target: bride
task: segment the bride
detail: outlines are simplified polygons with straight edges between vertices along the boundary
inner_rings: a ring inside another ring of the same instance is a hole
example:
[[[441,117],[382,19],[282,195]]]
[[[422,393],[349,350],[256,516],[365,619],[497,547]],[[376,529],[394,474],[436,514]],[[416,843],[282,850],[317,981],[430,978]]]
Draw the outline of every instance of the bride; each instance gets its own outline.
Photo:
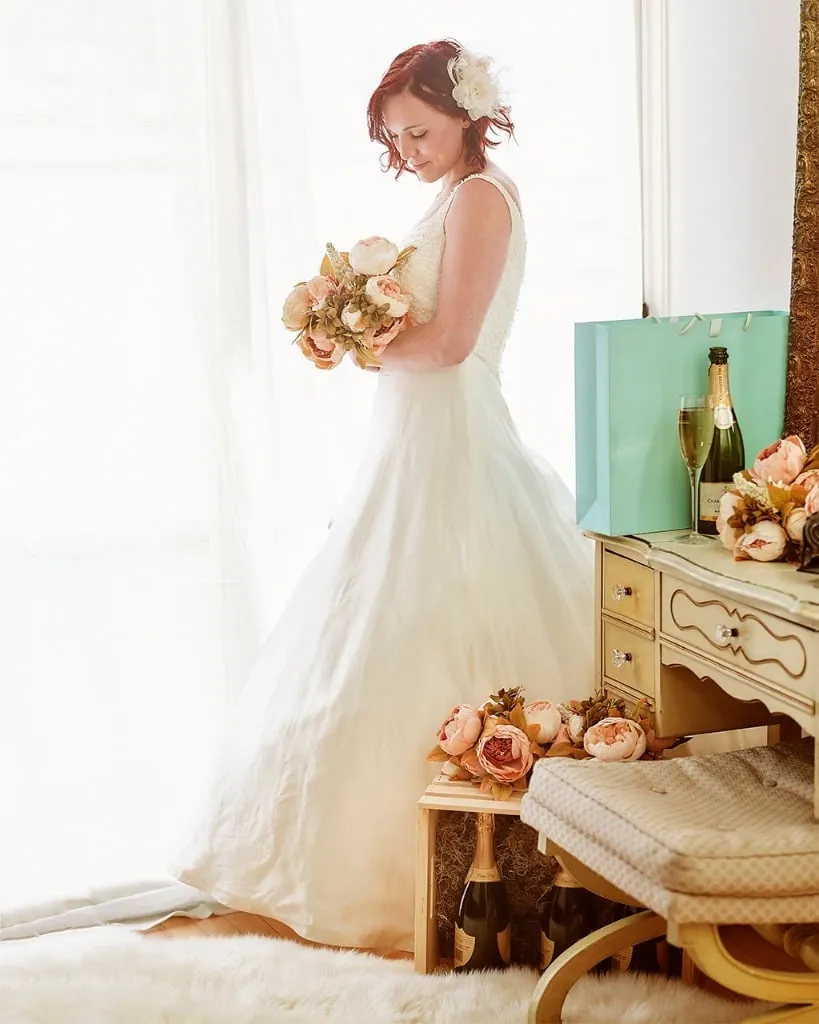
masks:
[[[413,295],[412,324],[384,351],[367,455],[324,545],[305,573],[251,673],[226,736],[206,796],[175,865],[175,876],[231,908],[276,918],[307,939],[339,946],[412,948],[416,802],[435,770],[424,762],[439,723],[455,703],[480,703],[499,687],[523,686],[530,698],[561,700],[588,695],[593,685],[592,569],[587,543],[574,525],[572,498],[557,475],[526,452],[502,397],[498,369],[517,303],[524,268],[525,234],[519,196],[513,182],[486,156],[490,133],[512,135],[508,108],[500,104],[491,65],[448,40],[413,47],[396,57],[368,103],[370,138],[386,146],[386,167],[439,186],[434,203],[403,243],[416,249],[401,271],[401,285]]]

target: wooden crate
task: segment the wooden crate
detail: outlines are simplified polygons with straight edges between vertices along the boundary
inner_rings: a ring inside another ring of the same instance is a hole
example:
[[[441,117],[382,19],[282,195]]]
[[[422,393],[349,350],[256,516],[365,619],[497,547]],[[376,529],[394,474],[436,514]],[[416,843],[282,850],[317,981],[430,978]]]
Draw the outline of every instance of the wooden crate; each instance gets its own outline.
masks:
[[[524,791],[517,791],[507,800],[496,800],[470,782],[455,782],[439,775],[432,781],[418,801],[417,822],[415,900],[415,970],[419,973],[431,973],[438,967],[438,929],[436,917],[435,863],[438,816],[440,811],[453,811],[465,813],[488,813],[519,816],[521,799]]]

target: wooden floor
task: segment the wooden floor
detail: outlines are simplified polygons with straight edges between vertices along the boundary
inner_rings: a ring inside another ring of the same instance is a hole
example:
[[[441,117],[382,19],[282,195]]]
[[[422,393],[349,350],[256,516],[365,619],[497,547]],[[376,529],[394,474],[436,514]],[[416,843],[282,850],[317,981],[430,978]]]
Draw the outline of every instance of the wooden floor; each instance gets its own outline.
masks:
[[[287,939],[305,945],[317,945],[303,939],[287,926],[272,919],[244,912],[233,912],[219,916],[212,916],[201,920],[182,917],[173,917],[147,931],[144,935],[151,938],[179,939],[206,936],[257,935]],[[365,951],[389,959],[412,959],[412,954],[399,951],[370,949]]]

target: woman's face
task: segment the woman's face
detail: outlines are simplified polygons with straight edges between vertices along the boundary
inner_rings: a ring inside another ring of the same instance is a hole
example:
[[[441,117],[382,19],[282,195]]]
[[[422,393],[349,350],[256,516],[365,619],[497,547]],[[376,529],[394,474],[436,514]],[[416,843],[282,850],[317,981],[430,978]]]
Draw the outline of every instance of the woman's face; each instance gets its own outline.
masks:
[[[464,153],[464,119],[446,114],[427,104],[408,91],[386,97],[383,109],[384,125],[405,162],[423,182],[430,183],[438,180],[461,163]]]

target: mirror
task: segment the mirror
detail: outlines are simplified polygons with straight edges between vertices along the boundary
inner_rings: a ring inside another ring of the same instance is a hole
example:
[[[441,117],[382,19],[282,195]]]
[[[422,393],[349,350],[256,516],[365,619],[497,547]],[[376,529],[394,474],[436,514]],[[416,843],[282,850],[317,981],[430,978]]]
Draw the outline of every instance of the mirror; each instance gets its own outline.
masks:
[[[794,225],[786,397],[785,431],[802,437],[808,449],[819,442],[819,0],[801,0],[800,20],[799,85]]]

